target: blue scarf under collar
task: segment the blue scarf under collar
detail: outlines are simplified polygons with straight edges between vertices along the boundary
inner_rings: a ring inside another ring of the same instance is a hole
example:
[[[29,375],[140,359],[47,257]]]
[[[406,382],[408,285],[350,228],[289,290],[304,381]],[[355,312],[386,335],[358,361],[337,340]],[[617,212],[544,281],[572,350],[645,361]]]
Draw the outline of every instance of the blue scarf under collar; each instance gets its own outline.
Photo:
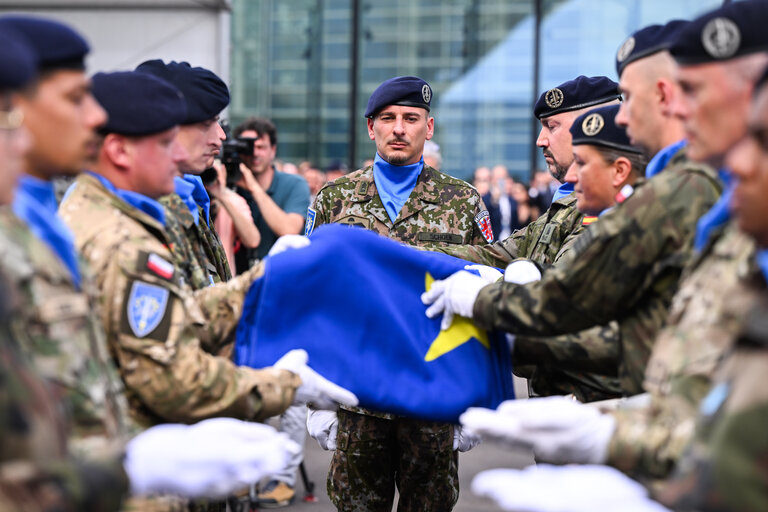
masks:
[[[393,165],[387,162],[377,153],[374,160],[373,171],[375,184],[379,195],[390,219],[394,223],[400,211],[410,195],[424,166],[423,158],[414,164],[399,166]]]
[[[163,206],[157,201],[139,193],[122,189],[119,189],[106,178],[90,171],[85,171],[101,182],[105,188],[128,204],[148,215],[156,220],[165,226],[165,211]]]
[[[199,213],[198,206],[202,208],[205,216],[206,225],[210,225],[210,198],[199,176],[186,174],[182,177],[178,177],[174,178],[175,186],[175,191],[182,199],[189,209],[194,219],[195,225],[199,224]]]
[[[78,265],[78,257],[75,247],[73,234],[57,214],[57,205],[52,181],[46,181],[27,175],[21,175],[12,208],[15,215],[25,222],[34,235],[45,242],[59,258],[69,271],[75,286],[80,290],[81,282],[81,277]]]

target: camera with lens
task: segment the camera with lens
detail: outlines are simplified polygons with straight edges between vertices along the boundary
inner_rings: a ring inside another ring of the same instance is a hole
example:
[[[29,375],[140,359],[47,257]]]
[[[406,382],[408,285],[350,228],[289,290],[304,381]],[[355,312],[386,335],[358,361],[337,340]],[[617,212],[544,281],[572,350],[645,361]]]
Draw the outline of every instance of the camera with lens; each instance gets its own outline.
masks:
[[[232,138],[230,128],[228,122],[223,122],[222,126],[227,136],[226,140],[223,143],[220,159],[225,167],[227,175],[227,181],[226,186],[229,188],[234,188],[235,184],[240,180],[241,176],[240,165],[243,155],[252,155],[256,138],[246,138],[244,137]]]

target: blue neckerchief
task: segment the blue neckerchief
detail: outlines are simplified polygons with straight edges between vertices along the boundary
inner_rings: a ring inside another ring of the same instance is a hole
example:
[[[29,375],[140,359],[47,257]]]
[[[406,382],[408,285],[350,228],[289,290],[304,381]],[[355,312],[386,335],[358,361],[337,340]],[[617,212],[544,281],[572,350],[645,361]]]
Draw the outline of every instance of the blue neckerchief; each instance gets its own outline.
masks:
[[[553,196],[552,202],[556,201],[571,194],[574,190],[574,184],[570,183],[562,183],[555,192]]]
[[[765,279],[768,281],[768,250],[763,249],[758,251],[757,252],[755,257]]]
[[[722,226],[730,219],[729,203],[733,192],[733,186],[731,182],[730,176],[725,170],[720,170],[719,174],[726,187],[718,201],[714,204],[712,208],[699,218],[694,242],[694,247],[697,251],[701,251],[706,245],[713,230]]]
[[[117,188],[107,178],[89,171],[85,171],[89,174],[101,182],[106,189],[125,202],[153,218],[165,226],[165,211],[163,206],[157,201],[139,193]]]
[[[175,191],[187,206],[194,219],[196,226],[199,222],[199,211],[197,207],[197,204],[193,196],[194,188],[194,184],[187,181],[183,178],[178,176],[174,178],[175,187]]]
[[[650,178],[661,172],[666,166],[671,159],[681,148],[685,146],[686,142],[684,139],[667,146],[659,151],[649,162],[646,167],[645,173],[647,178]]]
[[[200,176],[189,174],[185,174],[182,178],[186,181],[193,184],[194,188],[192,192],[192,197],[198,207],[199,205],[203,210],[206,224],[210,226],[209,214],[210,216],[210,198]]]
[[[20,177],[12,207],[13,212],[27,225],[34,235],[46,243],[58,257],[67,268],[77,289],[81,287],[81,277],[78,265],[78,258],[72,233],[57,214],[57,206],[53,184],[24,174]]]
[[[379,195],[390,219],[394,223],[400,211],[410,195],[424,166],[423,158],[414,164],[400,166],[392,165],[381,158],[377,152],[374,160],[373,171],[375,184]]]

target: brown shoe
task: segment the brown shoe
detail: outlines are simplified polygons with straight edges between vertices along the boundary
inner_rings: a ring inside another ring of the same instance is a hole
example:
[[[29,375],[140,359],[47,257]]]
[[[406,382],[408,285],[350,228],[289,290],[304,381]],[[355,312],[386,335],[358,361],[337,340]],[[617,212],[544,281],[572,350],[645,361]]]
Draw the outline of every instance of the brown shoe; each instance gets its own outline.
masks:
[[[293,488],[285,483],[277,480],[272,480],[267,484],[263,490],[259,492],[257,502],[258,506],[265,508],[281,508],[289,505],[295,500],[295,492]]]

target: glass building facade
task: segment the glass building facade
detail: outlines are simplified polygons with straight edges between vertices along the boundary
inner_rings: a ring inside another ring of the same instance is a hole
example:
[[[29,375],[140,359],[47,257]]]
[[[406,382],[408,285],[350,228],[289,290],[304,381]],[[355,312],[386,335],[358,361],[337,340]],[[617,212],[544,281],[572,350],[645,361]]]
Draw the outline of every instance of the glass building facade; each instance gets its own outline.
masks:
[[[233,1],[231,73],[232,101],[229,114],[234,125],[252,114],[272,118],[279,130],[278,158],[296,163],[307,159],[322,168],[338,161],[353,169],[374,155],[375,147],[369,138],[363,113],[370,93],[385,79],[400,75],[417,75],[428,81],[434,90],[435,141],[440,145],[446,173],[468,180],[476,166],[504,164],[516,178],[526,181],[534,168],[543,166],[538,152],[533,149],[538,130],[531,110],[537,94],[577,75],[606,75],[616,80],[614,54],[629,33],[648,24],[693,17],[721,4],[723,0],[389,0],[237,0]]]

